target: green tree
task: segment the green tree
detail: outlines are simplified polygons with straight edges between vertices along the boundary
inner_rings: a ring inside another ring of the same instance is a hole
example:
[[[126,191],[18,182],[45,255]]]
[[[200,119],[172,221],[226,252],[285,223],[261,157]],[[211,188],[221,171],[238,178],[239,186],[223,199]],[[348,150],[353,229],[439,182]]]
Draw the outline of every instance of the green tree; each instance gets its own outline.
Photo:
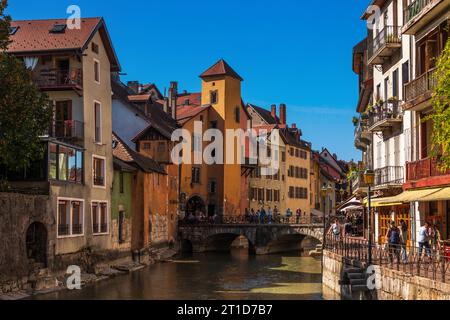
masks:
[[[424,121],[431,120],[432,122],[433,131],[432,140],[432,156],[439,158],[439,167],[443,172],[450,169],[450,86],[450,41],[447,41],[446,47],[437,62],[436,79],[437,82],[432,99],[433,113],[426,117]]]
[[[0,166],[4,167],[9,170],[19,170],[26,169],[34,161],[43,157],[44,147],[40,138],[48,130],[53,114],[47,95],[39,91],[32,79],[31,71],[26,68],[23,61],[6,52],[9,40],[10,17],[5,15],[6,1],[1,1],[0,6]]]

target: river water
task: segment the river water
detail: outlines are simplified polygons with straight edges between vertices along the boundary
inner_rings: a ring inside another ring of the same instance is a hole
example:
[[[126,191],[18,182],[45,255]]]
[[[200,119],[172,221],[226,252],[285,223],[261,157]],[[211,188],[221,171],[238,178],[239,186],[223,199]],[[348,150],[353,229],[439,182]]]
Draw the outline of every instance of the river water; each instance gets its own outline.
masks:
[[[34,299],[62,299],[66,300],[93,299],[108,300],[112,299],[137,300],[223,300],[258,300],[262,299],[287,300],[322,300],[321,267],[321,260],[309,257],[302,257],[297,254],[287,254],[263,256],[248,256],[248,250],[233,249],[230,254],[218,253],[195,254],[174,259],[170,262],[157,264],[140,271],[95,284],[78,291],[62,291],[34,297]]]

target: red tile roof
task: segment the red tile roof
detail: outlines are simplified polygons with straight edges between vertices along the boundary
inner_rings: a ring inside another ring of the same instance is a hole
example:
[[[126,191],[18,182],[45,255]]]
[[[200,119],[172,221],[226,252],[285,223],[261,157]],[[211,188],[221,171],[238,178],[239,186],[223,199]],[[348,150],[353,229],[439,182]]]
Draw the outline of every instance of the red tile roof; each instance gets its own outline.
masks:
[[[209,105],[205,106],[187,106],[179,107],[177,110],[177,121],[182,125],[183,125],[191,119],[196,116],[210,107]]]
[[[66,19],[30,20],[17,20],[11,22],[11,27],[18,27],[17,32],[10,37],[11,43],[8,48],[8,51],[15,54],[23,54],[30,53],[41,54],[50,51],[60,51],[85,50],[96,31],[99,30],[107,52],[111,62],[113,71],[120,71],[120,66],[107,31],[103,18],[81,18],[81,29],[72,29],[66,28],[64,32],[60,33],[51,33],[50,31],[54,25],[61,24],[66,24]]]
[[[233,77],[239,80],[243,81],[242,77],[237,74],[237,72],[232,69],[225,60],[221,59],[215,64],[199,76],[202,78],[209,77],[213,76],[226,75]]]

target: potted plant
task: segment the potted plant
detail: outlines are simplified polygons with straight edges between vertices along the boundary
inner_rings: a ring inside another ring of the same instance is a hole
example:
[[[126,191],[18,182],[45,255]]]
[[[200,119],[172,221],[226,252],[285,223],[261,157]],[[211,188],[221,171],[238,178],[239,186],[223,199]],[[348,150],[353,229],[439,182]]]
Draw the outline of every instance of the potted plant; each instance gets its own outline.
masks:
[[[358,118],[354,116],[352,120],[353,125],[356,127],[358,125],[359,119]]]
[[[366,112],[364,112],[361,114],[361,118],[364,120],[370,119],[369,118],[369,114],[366,110]]]

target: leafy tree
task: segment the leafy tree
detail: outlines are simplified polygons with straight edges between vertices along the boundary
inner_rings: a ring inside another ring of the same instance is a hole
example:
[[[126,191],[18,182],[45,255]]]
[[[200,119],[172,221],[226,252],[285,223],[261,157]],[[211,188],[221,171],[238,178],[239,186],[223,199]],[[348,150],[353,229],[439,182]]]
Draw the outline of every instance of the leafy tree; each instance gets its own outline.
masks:
[[[6,1],[1,1],[0,6],[0,166],[10,170],[22,170],[28,168],[33,161],[43,157],[44,147],[40,138],[48,129],[53,115],[52,108],[46,94],[39,91],[32,79],[31,71],[26,68],[23,61],[6,52],[7,47],[10,42],[9,36],[10,18],[3,13],[6,7]]]
[[[435,88],[432,100],[432,105],[434,109],[433,113],[426,117],[424,121],[431,120],[433,125],[432,146],[432,156],[439,158],[439,168],[444,172],[450,169],[450,86],[450,41],[447,41],[446,47],[437,62],[436,78],[437,84]]]

